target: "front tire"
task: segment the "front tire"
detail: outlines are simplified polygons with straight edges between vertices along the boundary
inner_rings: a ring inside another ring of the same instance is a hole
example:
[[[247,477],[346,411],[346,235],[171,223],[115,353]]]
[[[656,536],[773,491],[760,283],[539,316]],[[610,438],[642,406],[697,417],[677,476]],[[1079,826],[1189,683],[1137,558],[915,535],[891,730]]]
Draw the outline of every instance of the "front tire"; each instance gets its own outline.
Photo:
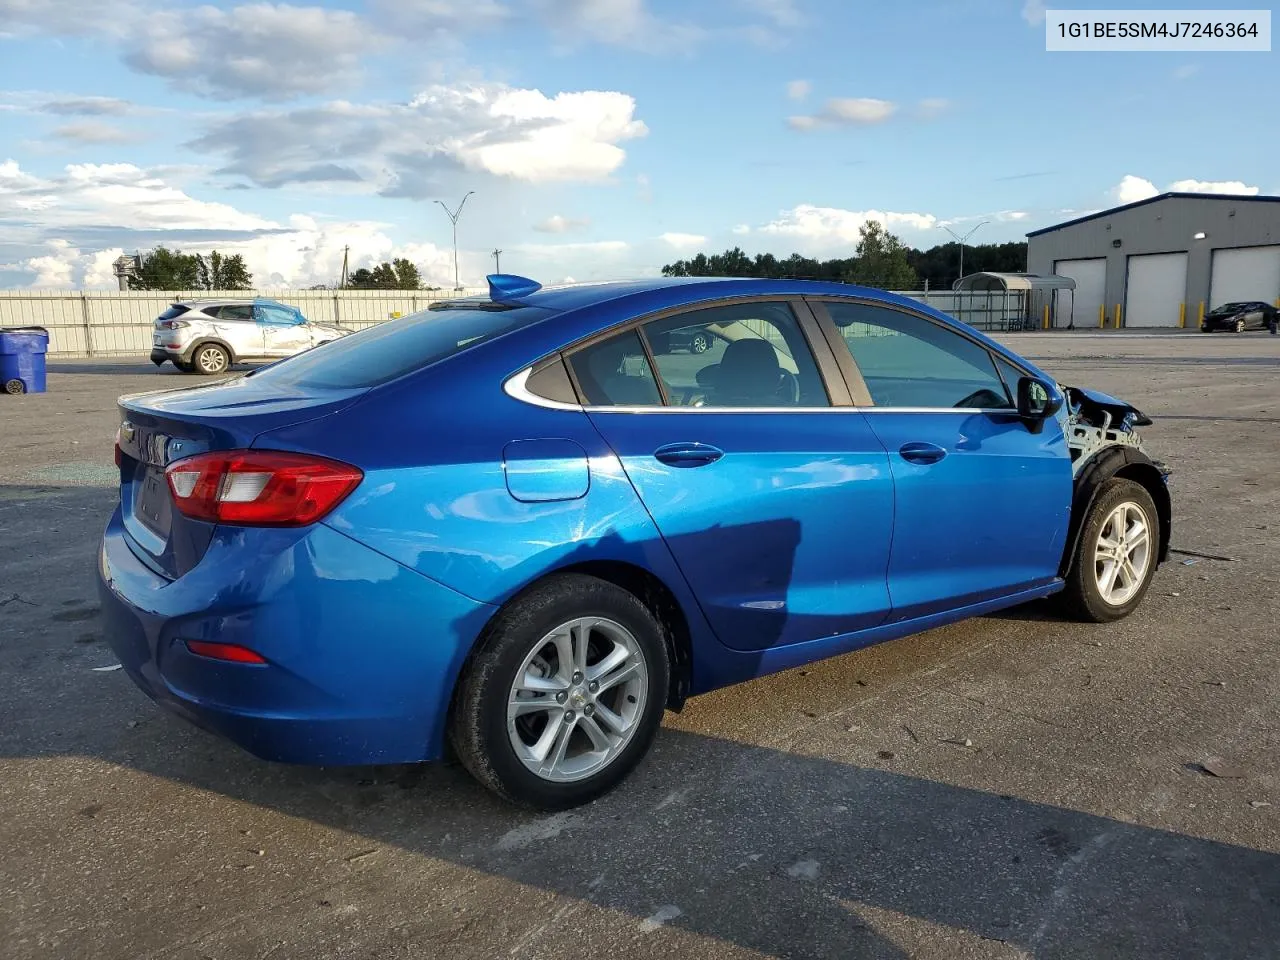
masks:
[[[200,374],[209,375],[218,375],[226,372],[230,366],[230,357],[226,349],[217,344],[209,343],[201,346],[194,352],[191,363],[194,370]]]
[[[1236,333],[1241,333],[1245,332],[1246,325],[1244,320],[1237,320],[1234,328]]]
[[[1062,597],[1065,612],[1074,619],[1098,623],[1115,621],[1127,616],[1141,604],[1156,570],[1161,532],[1158,514],[1149,492],[1137,482],[1117,477],[1106,481],[1100,488],[1080,533],[1079,543]]]
[[[546,811],[567,809],[591,801],[616,787],[636,766],[648,750],[660,724],[667,697],[670,666],[663,629],[643,603],[632,594],[606,581],[579,574],[559,574],[540,582],[501,611],[491,624],[462,676],[449,721],[449,737],[463,766],[482,784],[515,804]]]

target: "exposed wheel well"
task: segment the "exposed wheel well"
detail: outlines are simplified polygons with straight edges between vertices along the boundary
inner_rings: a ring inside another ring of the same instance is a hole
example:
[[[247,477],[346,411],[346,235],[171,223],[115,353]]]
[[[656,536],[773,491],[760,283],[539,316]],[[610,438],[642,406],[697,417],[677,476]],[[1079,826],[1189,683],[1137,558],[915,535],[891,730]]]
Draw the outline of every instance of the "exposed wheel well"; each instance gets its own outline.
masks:
[[[663,628],[671,664],[671,673],[667,707],[678,712],[683,706],[690,686],[692,651],[692,641],[687,619],[673,593],[658,577],[640,567],[628,563],[615,561],[589,561],[557,570],[556,573],[572,572],[593,576],[614,584],[635,596],[650,610]]]
[[[526,585],[503,604],[504,608],[547,577],[565,573],[576,573],[595,577],[615,585],[637,597],[653,614],[663,629],[671,665],[667,708],[677,712],[681,710],[688,695],[691,681],[692,640],[686,617],[671,590],[657,577],[640,567],[620,561],[590,561],[556,569]],[[488,631],[488,626],[480,634],[474,647],[467,657],[455,681],[450,708],[451,714],[458,689],[476,653],[485,641]]]
[[[1138,483],[1148,491],[1156,507],[1160,528],[1160,537],[1157,564],[1167,560],[1171,544],[1172,528],[1171,498],[1160,468],[1143,453],[1131,447],[1115,447],[1103,451],[1079,473],[1075,483],[1068,536],[1059,574],[1066,577],[1078,549],[1080,533],[1098,490],[1104,482],[1114,477],[1120,477]]]
[[[203,337],[195,342],[190,348],[185,357],[185,362],[193,362],[196,354],[201,348],[212,344],[220,347],[227,353],[230,364],[234,364],[238,361],[236,354],[229,344],[215,337]]]

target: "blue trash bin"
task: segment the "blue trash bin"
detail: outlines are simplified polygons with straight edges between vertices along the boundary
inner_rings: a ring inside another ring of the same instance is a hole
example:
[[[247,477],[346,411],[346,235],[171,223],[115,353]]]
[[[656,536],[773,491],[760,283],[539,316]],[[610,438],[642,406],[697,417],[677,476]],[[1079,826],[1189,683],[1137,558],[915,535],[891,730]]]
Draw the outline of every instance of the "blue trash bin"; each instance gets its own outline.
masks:
[[[23,327],[19,328],[0,328],[0,389],[9,394],[40,393],[46,391],[46,356],[49,338],[47,330],[41,327]]]

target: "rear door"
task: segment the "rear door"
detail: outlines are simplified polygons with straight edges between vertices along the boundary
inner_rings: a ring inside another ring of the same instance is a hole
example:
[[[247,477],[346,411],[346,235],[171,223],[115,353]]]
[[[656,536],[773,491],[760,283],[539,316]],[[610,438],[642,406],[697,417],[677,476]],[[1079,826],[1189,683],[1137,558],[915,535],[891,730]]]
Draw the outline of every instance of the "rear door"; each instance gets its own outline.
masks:
[[[813,305],[832,342],[849,350],[843,359],[854,381],[852,391],[865,397],[867,422],[888,452],[895,488],[895,521],[888,577],[894,621],[924,616],[1049,584],[1056,578],[1065,542],[1073,488],[1069,454],[1060,424],[1051,418],[1034,434],[1015,413],[1014,392],[1020,371],[965,334],[927,317],[877,303],[835,299]]]
[[[886,571],[894,502],[887,455],[862,415],[852,406],[829,349],[801,300],[745,301],[663,315],[570,352],[567,360],[590,417],[619,458],[722,642],[735,649],[758,650],[851,632],[882,623],[889,612]],[[690,332],[714,331],[706,351],[688,352]]]

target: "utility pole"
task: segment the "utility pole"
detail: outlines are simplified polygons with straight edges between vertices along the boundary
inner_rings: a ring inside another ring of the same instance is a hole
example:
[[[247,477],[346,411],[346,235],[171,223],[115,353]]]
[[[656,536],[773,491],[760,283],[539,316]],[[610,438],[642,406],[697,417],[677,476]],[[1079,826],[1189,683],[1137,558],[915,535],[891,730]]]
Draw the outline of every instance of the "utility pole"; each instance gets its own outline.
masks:
[[[499,274],[501,273],[500,266],[500,255],[502,251],[496,248],[491,252],[495,260],[495,273]]]
[[[962,279],[964,275],[963,267],[964,247],[968,239],[982,226],[990,222],[990,220],[980,222],[967,233],[962,236],[958,235],[947,226],[941,225],[944,230],[945,230],[956,239],[960,246],[959,257],[959,275]]]
[[[339,289],[346,289],[349,280],[348,265],[349,246],[344,246],[344,252]]]
[[[468,197],[474,194],[474,191],[469,191],[461,200],[456,210],[450,211],[448,207],[443,201],[438,200],[434,201],[442,206],[451,221],[453,229],[453,255],[455,271],[455,292],[461,289],[459,282],[457,247],[457,224],[463,208]]]

